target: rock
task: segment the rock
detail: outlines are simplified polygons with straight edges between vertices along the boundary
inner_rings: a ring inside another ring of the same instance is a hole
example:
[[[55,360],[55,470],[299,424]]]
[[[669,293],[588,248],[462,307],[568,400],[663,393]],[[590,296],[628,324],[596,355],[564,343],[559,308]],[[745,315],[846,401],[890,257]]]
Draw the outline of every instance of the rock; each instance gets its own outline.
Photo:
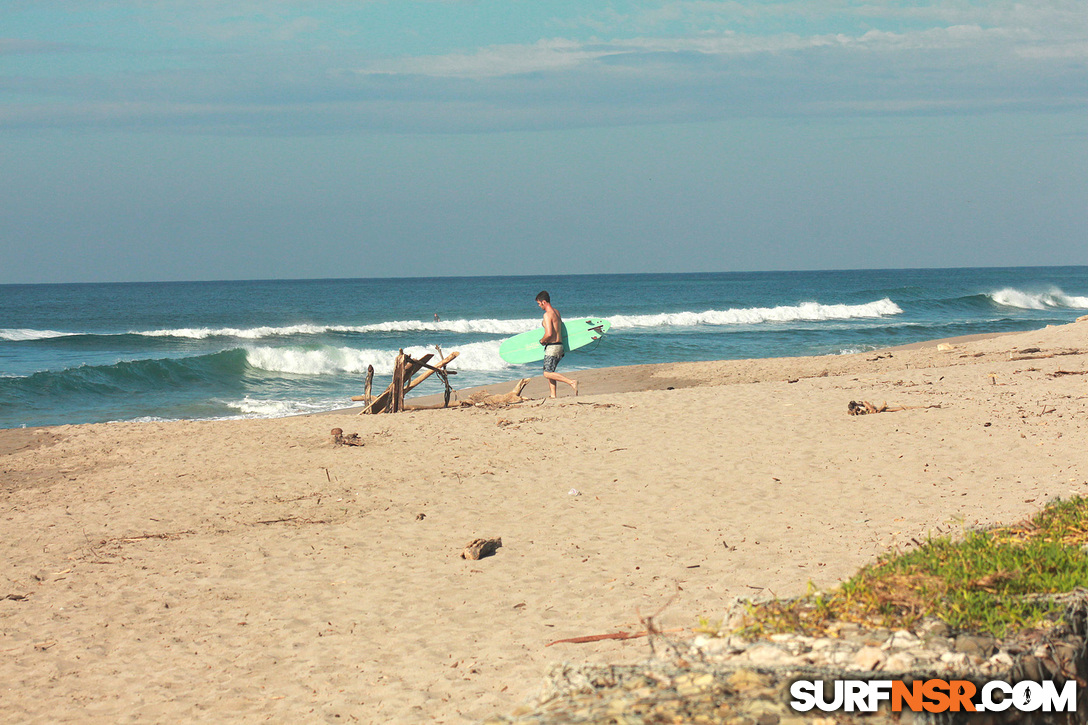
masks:
[[[833,622],[827,629],[828,633],[833,637],[842,638],[859,633],[862,628],[858,625],[851,622]]]
[[[769,682],[768,678],[758,673],[744,669],[739,669],[732,673],[727,679],[727,683],[731,689],[737,692],[744,692],[759,688],[763,688],[767,686]]]
[[[926,635],[922,638],[924,647],[929,650],[937,652],[939,654],[952,650],[955,640],[944,637],[935,635]]]
[[[950,628],[948,624],[941,620],[937,619],[928,619],[917,627],[917,632],[921,637],[932,636],[945,638],[950,635]]]
[[[776,646],[768,644],[757,644],[747,650],[745,655],[749,662],[758,666],[765,666],[772,665],[779,666],[791,664],[800,664],[800,660]]]
[[[992,672],[999,672],[1007,670],[1013,666],[1015,662],[1013,658],[1008,654],[1003,652],[998,652],[989,658],[986,663],[987,668]]]
[[[827,663],[839,666],[845,666],[853,662],[854,654],[851,650],[835,650],[827,658]]]
[[[910,649],[918,647],[922,645],[922,640],[917,636],[906,630],[898,630],[889,638],[882,647],[884,650],[895,649]]]
[[[961,634],[955,638],[953,649],[955,651],[978,656],[984,659],[993,654],[996,650],[996,642],[993,637],[986,635],[967,635]]]
[[[854,663],[860,670],[867,671],[878,669],[888,658],[887,654],[879,647],[864,647],[857,652],[854,658]]]
[[[915,664],[915,658],[910,652],[897,652],[888,656],[882,667],[883,671],[894,672],[906,672],[911,670]]]
[[[1023,678],[1030,679],[1038,681],[1042,679],[1044,675],[1044,669],[1037,658],[1029,656],[1020,660],[1019,665]]]
[[[940,662],[944,665],[944,669],[949,670],[957,670],[965,667],[970,664],[971,660],[968,654],[960,652],[946,652],[940,656]]]
[[[794,656],[806,653],[812,649],[812,638],[801,635],[784,634],[773,635],[769,638],[790,654]]]

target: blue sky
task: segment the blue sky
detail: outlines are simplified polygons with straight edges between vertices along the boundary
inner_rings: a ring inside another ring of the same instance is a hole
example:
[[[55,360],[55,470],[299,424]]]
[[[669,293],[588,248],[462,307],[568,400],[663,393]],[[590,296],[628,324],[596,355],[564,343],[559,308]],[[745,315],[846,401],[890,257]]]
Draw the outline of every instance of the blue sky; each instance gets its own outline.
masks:
[[[422,2],[5,0],[0,15],[0,283],[97,281],[1088,264],[1088,4],[1084,0],[885,2],[826,1],[532,2]]]

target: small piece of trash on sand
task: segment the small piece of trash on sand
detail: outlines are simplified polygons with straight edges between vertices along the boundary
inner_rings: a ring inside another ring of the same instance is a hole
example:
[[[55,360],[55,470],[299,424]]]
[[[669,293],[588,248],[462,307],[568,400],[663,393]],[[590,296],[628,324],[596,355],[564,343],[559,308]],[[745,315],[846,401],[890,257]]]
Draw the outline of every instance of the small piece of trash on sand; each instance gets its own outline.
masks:
[[[582,494],[577,490],[578,489],[573,488],[568,492],[568,495],[573,496],[577,496]]]

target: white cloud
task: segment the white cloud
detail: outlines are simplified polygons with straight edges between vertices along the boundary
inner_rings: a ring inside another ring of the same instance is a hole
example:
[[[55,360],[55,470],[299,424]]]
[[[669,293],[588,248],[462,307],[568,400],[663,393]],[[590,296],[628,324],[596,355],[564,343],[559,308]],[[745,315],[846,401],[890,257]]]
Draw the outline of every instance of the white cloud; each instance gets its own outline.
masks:
[[[365,45],[340,45],[333,50],[281,41],[302,36],[319,40],[328,29],[309,16],[275,12],[289,5],[269,4],[264,12],[215,18],[219,31],[246,34],[245,42],[201,45],[168,69],[123,73],[9,77],[6,90],[27,99],[48,99],[50,106],[11,104],[0,113],[1,125],[116,125],[288,132],[309,127],[321,132],[366,128],[416,130],[476,130],[693,121],[746,116],[982,111],[1007,108],[1066,109],[1088,105],[1088,31],[1078,6],[1058,0],[1029,6],[997,1],[979,9],[963,2],[938,2],[929,8],[876,4],[860,6],[816,0],[809,2],[678,2],[655,6],[654,18],[600,11],[600,39],[547,38],[526,44],[494,44],[454,53],[375,58]],[[36,45],[0,40],[0,53],[34,52]],[[622,38],[604,29],[607,23],[648,29]],[[867,20],[853,23],[834,22],[835,14]]]
[[[726,56],[783,53],[832,48],[892,52],[953,49],[967,50],[1006,45],[1013,41],[1030,41],[1030,36],[1024,31],[962,25],[904,33],[870,30],[860,35],[832,34],[805,36],[788,33],[767,36],[739,34],[734,32],[686,37],[661,38],[643,37],[626,40],[581,43],[559,38],[543,40],[531,45],[501,45],[482,48],[476,52],[382,60],[353,71],[362,74],[409,74],[439,77],[488,78],[554,71],[571,70],[609,57],[659,53],[672,54],[694,53],[704,56]]]
[[[1016,48],[1016,53],[1024,58],[1039,59],[1067,59],[1088,58],[1088,40],[1040,46],[1025,46]]]
[[[413,74],[443,77],[482,78],[538,72],[570,69],[609,54],[624,52],[621,48],[610,50],[591,47],[572,41],[562,39],[540,40],[532,45],[499,45],[481,49],[471,54],[458,53],[439,56],[429,56],[379,61],[355,71],[364,74]]]

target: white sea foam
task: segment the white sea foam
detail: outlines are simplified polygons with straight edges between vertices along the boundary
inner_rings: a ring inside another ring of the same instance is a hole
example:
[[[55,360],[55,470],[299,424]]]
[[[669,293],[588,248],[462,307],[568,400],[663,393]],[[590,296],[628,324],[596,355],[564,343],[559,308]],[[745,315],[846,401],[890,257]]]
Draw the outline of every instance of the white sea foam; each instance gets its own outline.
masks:
[[[887,297],[881,300],[859,305],[826,305],[814,302],[808,302],[792,306],[782,306],[771,308],[746,308],[722,310],[710,310],[703,312],[682,312],[645,315],[620,315],[609,318],[614,328],[680,326],[758,324],[772,322],[817,321],[869,318],[875,318],[902,313],[902,309]]]
[[[357,332],[395,332],[410,331],[433,332],[477,333],[511,335],[517,334],[541,325],[540,318],[505,320],[486,318],[485,319],[453,320],[436,322],[422,321],[393,321],[345,329],[341,331]],[[333,331],[340,331],[332,327]]]
[[[334,328],[328,326],[312,325],[307,324],[281,327],[263,326],[252,328],[187,328],[165,329],[146,331],[134,331],[133,334],[151,337],[172,337],[198,339],[205,339],[211,337],[230,337],[242,339],[258,339],[276,336],[321,334]]]
[[[365,374],[369,365],[373,365],[377,375],[391,375],[398,350],[359,349],[347,347],[325,347],[314,350],[260,346],[247,349],[247,362],[252,367],[268,371],[302,375]],[[449,351],[459,350],[459,358],[449,367],[453,369],[477,371],[495,371],[510,367],[498,356],[499,340],[461,345],[449,345]],[[438,354],[433,348],[411,347],[405,349],[406,353],[417,359],[428,353]]]
[[[62,332],[50,330],[18,329],[0,329],[0,339],[15,341],[27,341],[71,336],[77,333]]]
[[[536,319],[508,320],[487,319],[430,322],[410,320],[392,321],[367,325],[321,325],[305,324],[279,327],[265,326],[250,328],[178,328],[135,332],[131,334],[153,337],[172,337],[198,339],[213,337],[231,337],[241,339],[259,339],[280,336],[307,335],[318,335],[331,332],[363,334],[377,332],[434,332],[479,333],[513,335],[540,325],[540,321]]]
[[[1088,309],[1088,297],[1068,295],[1058,288],[1053,287],[1044,292],[1026,292],[1012,288],[1005,288],[985,295],[997,304],[1009,307],[1040,310],[1057,308]]]
[[[188,328],[164,329],[131,333],[145,336],[202,339],[213,337],[227,337],[255,340],[279,336],[318,335],[332,332],[354,334],[416,332],[441,332],[467,334],[513,335],[540,327],[540,318],[529,318],[505,320],[490,318],[440,321],[399,320],[365,325],[322,325],[304,324],[278,327],[268,326],[249,328]],[[634,315],[608,315],[613,328],[635,328],[681,326],[756,324],[770,322],[815,321],[873,318],[901,314],[903,310],[887,297],[880,300],[858,305],[826,305],[815,302],[769,308],[747,308]],[[568,320],[579,317],[576,312],[567,314]]]
[[[241,400],[231,401],[222,401],[226,405],[239,411],[241,415],[234,417],[253,418],[274,418],[320,412],[346,407],[343,400],[321,402],[297,400],[267,400],[255,399],[248,396]]]

